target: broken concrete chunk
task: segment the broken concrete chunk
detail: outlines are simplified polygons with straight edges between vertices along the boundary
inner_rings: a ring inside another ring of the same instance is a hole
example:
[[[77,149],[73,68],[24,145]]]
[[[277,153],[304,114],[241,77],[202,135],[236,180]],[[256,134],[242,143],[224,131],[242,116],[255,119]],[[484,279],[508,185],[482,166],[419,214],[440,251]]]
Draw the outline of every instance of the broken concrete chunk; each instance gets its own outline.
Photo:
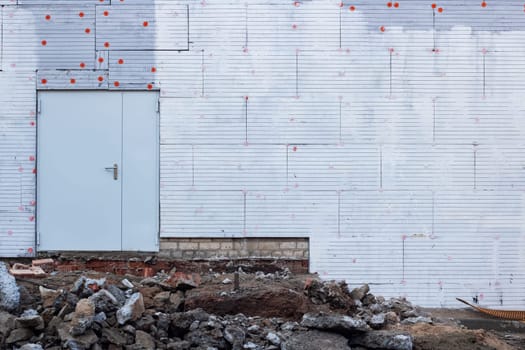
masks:
[[[371,349],[394,350],[412,350],[413,346],[413,340],[410,334],[396,331],[382,330],[384,331],[371,331],[361,335],[357,335],[350,338],[349,343],[351,345],[356,345]]]
[[[131,295],[129,299],[127,300],[125,305],[118,310],[116,314],[119,325],[124,325],[127,321],[132,320],[136,320],[140,318],[145,311],[143,297],[141,293],[138,292]]]
[[[275,333],[271,332],[269,332],[266,337],[266,338],[271,344],[276,345],[276,346],[281,344],[281,340],[279,336]]]
[[[98,338],[94,331],[90,329],[85,332],[85,334],[77,336],[71,335],[69,332],[70,325],[64,324],[57,328],[57,332],[59,337],[66,347],[68,347],[71,349],[87,349],[97,342]]]
[[[104,289],[102,289],[97,292],[89,297],[88,299],[94,303],[96,312],[108,312],[115,311],[120,306],[118,301],[113,294],[108,291]]]
[[[127,342],[127,338],[125,334],[118,329],[116,328],[104,328],[102,331],[102,337],[108,341],[110,343],[119,346],[125,345]]]
[[[30,310],[35,312],[24,312],[20,317],[16,319],[16,327],[19,328],[27,328],[37,330],[43,330],[44,328],[44,321],[40,315],[34,310]]]
[[[121,289],[114,285],[108,285],[107,287],[106,285],[106,290],[113,295],[113,296],[118,302],[119,306],[121,306],[125,304],[126,300],[126,296],[124,292]]]
[[[369,331],[370,329],[364,320],[342,315],[336,315],[314,314],[308,313],[303,315],[301,323],[302,326],[321,330],[331,331],[345,335]]]
[[[15,263],[9,271],[13,276],[17,277],[40,278],[47,276],[46,272],[40,267],[36,266],[31,266],[19,263]]]
[[[224,331],[224,338],[234,347],[239,347],[244,343],[245,337],[245,333],[240,327],[232,326],[227,326]]]
[[[307,350],[311,349],[330,350],[352,350],[348,344],[348,339],[342,335],[314,330],[309,330],[311,331],[294,334],[281,345],[281,350]]]
[[[43,307],[45,308],[52,307],[55,303],[56,299],[61,295],[63,291],[61,290],[55,290],[46,288],[42,286],[39,286],[39,290],[42,301]]]
[[[20,299],[20,293],[14,277],[9,273],[6,264],[0,261],[0,310],[13,311],[17,309],[19,305]]]
[[[19,350],[43,350],[43,348],[40,344],[36,344],[30,343],[31,344],[26,344],[22,346]]]
[[[135,336],[135,340],[134,349],[139,350],[139,349],[144,350],[154,349],[155,347],[155,342],[153,337],[149,334],[143,331],[137,330]]]
[[[350,296],[355,300],[357,300],[362,301],[365,297],[369,291],[370,289],[368,285],[369,284],[365,284],[360,287],[354,289],[350,292]]]
[[[158,293],[154,296],[153,300],[155,307],[159,308],[163,308],[165,305],[169,303],[170,299],[170,292],[168,291],[165,291]]]
[[[201,280],[200,275],[196,274],[187,274],[180,272],[176,272],[170,276],[166,281],[170,285],[174,287],[178,290],[184,291],[195,288],[199,286]]]
[[[33,335],[34,334],[32,330],[27,328],[18,328],[11,331],[9,336],[6,340],[6,343],[9,344],[15,343],[21,341],[30,339]]]
[[[80,299],[75,308],[71,322],[70,333],[75,336],[81,335],[85,333],[87,329],[91,327],[95,313],[95,305],[93,301],[88,299]]]
[[[383,327],[385,323],[385,314],[381,313],[372,316],[369,322],[369,325],[374,329],[379,329]]]
[[[400,323],[405,324],[410,324],[423,323],[432,324],[433,322],[431,318],[429,317],[419,316],[417,317],[410,317],[405,319]]]
[[[123,279],[121,282],[124,286],[130,289],[134,288],[134,285],[127,279]]]
[[[9,313],[4,311],[0,311],[0,339],[4,338],[2,337],[7,337],[10,332],[15,328],[15,316],[14,316]]]

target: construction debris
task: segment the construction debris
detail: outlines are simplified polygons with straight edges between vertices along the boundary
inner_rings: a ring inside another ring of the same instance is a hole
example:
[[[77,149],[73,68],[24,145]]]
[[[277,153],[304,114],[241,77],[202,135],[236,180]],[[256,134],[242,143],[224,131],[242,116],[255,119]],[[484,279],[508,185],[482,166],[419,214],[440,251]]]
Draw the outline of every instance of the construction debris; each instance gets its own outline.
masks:
[[[8,269],[4,263],[0,261],[0,311],[3,310],[11,311],[17,309],[19,304],[20,296],[19,290],[14,277],[8,273]]]
[[[203,276],[173,271],[141,279],[129,275],[124,279],[111,275],[75,274],[66,276],[54,275],[46,280],[48,287],[55,283],[56,289],[28,284],[20,288],[32,288],[35,297],[19,302],[15,308],[0,312],[0,349],[7,349],[135,350],[150,349],[219,349],[231,350],[252,349],[256,350],[361,349],[409,350],[414,349],[444,349],[435,342],[427,345],[411,333],[411,327],[424,324],[432,328],[433,318],[402,298],[386,299],[370,294],[370,288],[365,285],[350,289],[345,282],[322,282],[314,278],[302,279],[296,278],[289,272],[247,274],[241,271],[234,274],[218,274],[213,272]],[[4,275],[19,289],[4,265]],[[230,282],[238,280],[239,287],[233,290]],[[3,284],[0,293],[6,288]]]
[[[11,274],[16,277],[23,277],[42,278],[46,276],[47,275],[46,273],[41,267],[37,266],[33,266],[25,265],[26,264],[15,263],[9,270],[10,274]]]

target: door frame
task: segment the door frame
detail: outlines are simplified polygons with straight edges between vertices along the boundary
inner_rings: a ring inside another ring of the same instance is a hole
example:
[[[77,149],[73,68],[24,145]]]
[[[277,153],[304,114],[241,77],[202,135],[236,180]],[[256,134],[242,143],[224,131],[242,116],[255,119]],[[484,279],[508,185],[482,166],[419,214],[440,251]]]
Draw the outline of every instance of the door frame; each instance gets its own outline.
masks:
[[[112,93],[139,92],[148,93],[154,93],[157,95],[156,116],[155,124],[156,130],[155,140],[156,144],[155,150],[156,178],[156,200],[157,214],[155,218],[156,222],[156,228],[155,243],[157,250],[151,253],[158,253],[160,249],[160,227],[161,223],[160,190],[160,95],[160,89],[143,90],[143,89],[134,90],[116,89],[68,89],[58,88],[42,89],[36,88],[35,110],[36,112],[35,124],[35,154],[36,158],[35,167],[36,171],[35,182],[35,225],[34,229],[35,257],[41,252],[39,248],[40,244],[39,219],[40,214],[39,205],[40,184],[39,183],[39,165],[40,161],[39,154],[40,143],[39,132],[39,124],[41,108],[41,103],[40,94],[48,92],[61,92],[76,93],[89,92]],[[103,251],[106,252],[124,253],[129,251],[121,250],[115,251]],[[146,252],[150,253],[152,251],[139,251],[137,252]],[[92,253],[97,251],[84,251]],[[74,250],[66,252],[75,252]],[[136,253],[137,251],[131,251]]]

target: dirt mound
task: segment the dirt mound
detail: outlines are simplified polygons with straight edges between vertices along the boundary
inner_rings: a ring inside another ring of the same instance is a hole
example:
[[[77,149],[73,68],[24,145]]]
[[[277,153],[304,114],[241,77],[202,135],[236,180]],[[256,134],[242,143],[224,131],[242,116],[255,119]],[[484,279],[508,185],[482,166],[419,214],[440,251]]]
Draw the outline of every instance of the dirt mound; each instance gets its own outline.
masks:
[[[275,317],[279,317],[287,319],[299,320],[304,313],[314,310],[308,298],[303,294],[288,288],[276,287],[271,290],[262,289],[254,290],[246,290],[241,293],[217,295],[217,292],[213,291],[196,289],[186,293],[185,306],[185,310],[195,309],[200,307],[210,313],[221,315],[233,315],[241,313],[248,316]]]
[[[494,335],[482,330],[469,330],[445,325],[415,324],[405,329],[414,337],[414,350],[449,350],[453,349],[470,350],[515,350],[516,348],[495,337]]]

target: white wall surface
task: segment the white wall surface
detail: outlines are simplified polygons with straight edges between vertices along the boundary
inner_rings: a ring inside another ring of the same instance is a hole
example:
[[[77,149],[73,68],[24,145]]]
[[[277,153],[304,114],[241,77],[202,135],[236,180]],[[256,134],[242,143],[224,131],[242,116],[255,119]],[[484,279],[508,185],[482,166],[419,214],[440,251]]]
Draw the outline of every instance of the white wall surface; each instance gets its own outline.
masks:
[[[161,89],[161,237],[310,237],[310,269],[325,278],[346,279],[352,286],[368,281],[374,292],[390,296],[405,295],[420,305],[456,307],[455,297],[477,297],[484,306],[525,309],[524,169],[525,15],[523,1],[478,1],[439,0],[434,10],[431,1],[403,0],[389,8],[386,1],[346,2],[318,0],[294,2],[212,0],[208,1],[84,0],[67,1],[15,0],[0,1],[2,28],[0,88],[0,256],[23,256],[35,254],[34,228],[36,133],[36,89]]]

